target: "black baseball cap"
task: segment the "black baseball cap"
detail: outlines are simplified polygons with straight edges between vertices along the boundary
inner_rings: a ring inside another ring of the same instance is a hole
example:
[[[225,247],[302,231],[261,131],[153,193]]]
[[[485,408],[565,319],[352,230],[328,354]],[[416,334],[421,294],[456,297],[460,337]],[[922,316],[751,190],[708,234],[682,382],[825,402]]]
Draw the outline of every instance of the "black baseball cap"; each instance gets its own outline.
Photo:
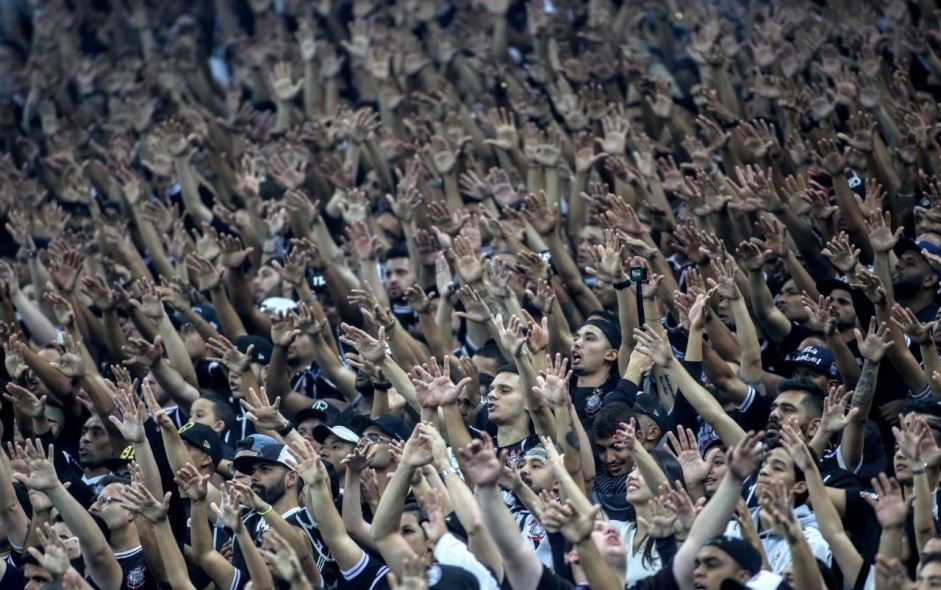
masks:
[[[394,415],[386,414],[377,417],[369,421],[367,425],[373,425],[377,427],[394,439],[400,441],[406,441],[411,435],[411,431],[402,419]]]
[[[761,570],[762,564],[762,559],[760,553],[748,542],[742,539],[726,536],[717,536],[706,542],[704,546],[713,546],[721,550],[727,554],[743,569],[747,571],[753,576]]]
[[[656,395],[649,393],[640,393],[636,398],[632,409],[636,413],[644,414],[652,418],[660,429],[663,436],[671,430],[671,421],[665,410]]]
[[[832,379],[840,379],[839,371],[835,359],[834,354],[828,348],[812,345],[797,351],[794,357],[786,362],[785,366],[792,370],[797,366],[804,366],[809,368]]]
[[[135,451],[133,445],[127,445],[117,457],[110,458],[102,462],[102,465],[111,471],[117,471],[125,468],[130,463],[135,460]]]
[[[243,335],[234,339],[233,343],[238,350],[244,354],[248,351],[249,347],[253,347],[251,355],[251,362],[263,365],[269,365],[273,351],[273,345],[271,341],[262,337],[250,335]]]
[[[210,456],[213,466],[217,465],[223,456],[223,442],[217,433],[209,427],[203,424],[190,421],[179,428],[179,434],[184,441],[196,447]]]
[[[335,406],[324,400],[317,400],[311,407],[300,410],[296,415],[294,419],[295,423],[299,424],[304,421],[310,419],[319,419],[325,424],[330,425],[335,424],[340,415],[340,411]]]

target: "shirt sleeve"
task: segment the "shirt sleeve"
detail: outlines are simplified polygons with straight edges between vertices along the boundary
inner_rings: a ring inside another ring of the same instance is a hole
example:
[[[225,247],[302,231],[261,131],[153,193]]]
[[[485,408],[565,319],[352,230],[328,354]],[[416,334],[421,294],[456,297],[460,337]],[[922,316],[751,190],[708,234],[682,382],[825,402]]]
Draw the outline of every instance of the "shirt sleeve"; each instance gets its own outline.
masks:
[[[461,568],[469,572],[477,578],[480,590],[499,590],[499,585],[488,568],[479,562],[463,543],[461,543],[452,533],[446,533],[437,543],[433,553],[439,563]]]

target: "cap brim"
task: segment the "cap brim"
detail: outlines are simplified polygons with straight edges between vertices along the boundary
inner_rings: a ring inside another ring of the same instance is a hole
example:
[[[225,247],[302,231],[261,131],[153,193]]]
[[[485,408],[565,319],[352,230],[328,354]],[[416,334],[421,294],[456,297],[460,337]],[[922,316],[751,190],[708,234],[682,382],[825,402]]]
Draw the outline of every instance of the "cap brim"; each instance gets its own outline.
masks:
[[[259,455],[247,456],[238,457],[233,460],[233,464],[236,470],[247,475],[251,474],[253,467],[260,463],[267,463],[284,467],[292,470],[296,468],[276,460],[263,457]]]

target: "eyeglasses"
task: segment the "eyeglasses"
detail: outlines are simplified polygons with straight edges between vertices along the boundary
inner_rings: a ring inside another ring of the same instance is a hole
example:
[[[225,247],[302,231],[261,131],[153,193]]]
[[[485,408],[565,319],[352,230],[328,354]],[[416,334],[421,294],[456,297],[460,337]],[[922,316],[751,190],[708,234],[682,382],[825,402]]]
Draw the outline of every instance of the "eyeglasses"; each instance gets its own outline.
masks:
[[[119,498],[111,496],[105,495],[100,495],[94,500],[94,504],[101,506],[104,506],[110,503],[119,501]]]
[[[368,433],[370,434],[365,434],[363,438],[370,443],[391,443],[392,439],[377,433]]]

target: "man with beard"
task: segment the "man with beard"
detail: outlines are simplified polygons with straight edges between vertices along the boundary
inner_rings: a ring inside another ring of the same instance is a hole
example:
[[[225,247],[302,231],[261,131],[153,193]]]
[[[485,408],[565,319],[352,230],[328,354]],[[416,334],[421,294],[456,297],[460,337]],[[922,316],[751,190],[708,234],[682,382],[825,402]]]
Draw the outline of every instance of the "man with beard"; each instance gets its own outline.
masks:
[[[516,475],[510,483],[510,489],[518,501],[510,509],[520,529],[521,536],[533,549],[542,562],[548,567],[552,567],[552,553],[548,536],[543,526],[529,508],[541,492],[547,491],[556,502],[559,498],[558,481],[553,474],[546,449],[541,445],[529,449],[517,466]]]
[[[298,551],[312,551],[316,566],[323,576],[324,586],[329,588],[335,585],[339,577],[335,562],[330,554],[308,509],[299,505],[300,487],[302,483],[293,458],[284,444],[269,444],[260,447],[255,455],[247,454],[237,456],[232,464],[238,472],[250,475],[250,488],[268,507],[259,511],[251,511],[242,519],[257,546],[261,541],[262,537],[270,527],[265,517],[272,512],[276,513],[287,523],[298,530],[294,538],[287,538],[288,543]],[[248,571],[243,554],[238,545],[237,539],[233,539],[232,565],[243,572]]]
[[[941,247],[927,241],[915,242],[906,238],[900,238],[893,250],[897,257],[895,266],[891,273],[891,280],[896,302],[904,307],[911,309],[922,323],[933,321],[939,308],[938,294],[939,275],[920,252],[924,250],[936,256],[941,256]]]
[[[407,328],[415,323],[415,314],[405,301],[405,291],[417,283],[416,273],[407,250],[404,246],[391,248],[386,256],[384,267],[384,283],[392,312],[403,326]]]

